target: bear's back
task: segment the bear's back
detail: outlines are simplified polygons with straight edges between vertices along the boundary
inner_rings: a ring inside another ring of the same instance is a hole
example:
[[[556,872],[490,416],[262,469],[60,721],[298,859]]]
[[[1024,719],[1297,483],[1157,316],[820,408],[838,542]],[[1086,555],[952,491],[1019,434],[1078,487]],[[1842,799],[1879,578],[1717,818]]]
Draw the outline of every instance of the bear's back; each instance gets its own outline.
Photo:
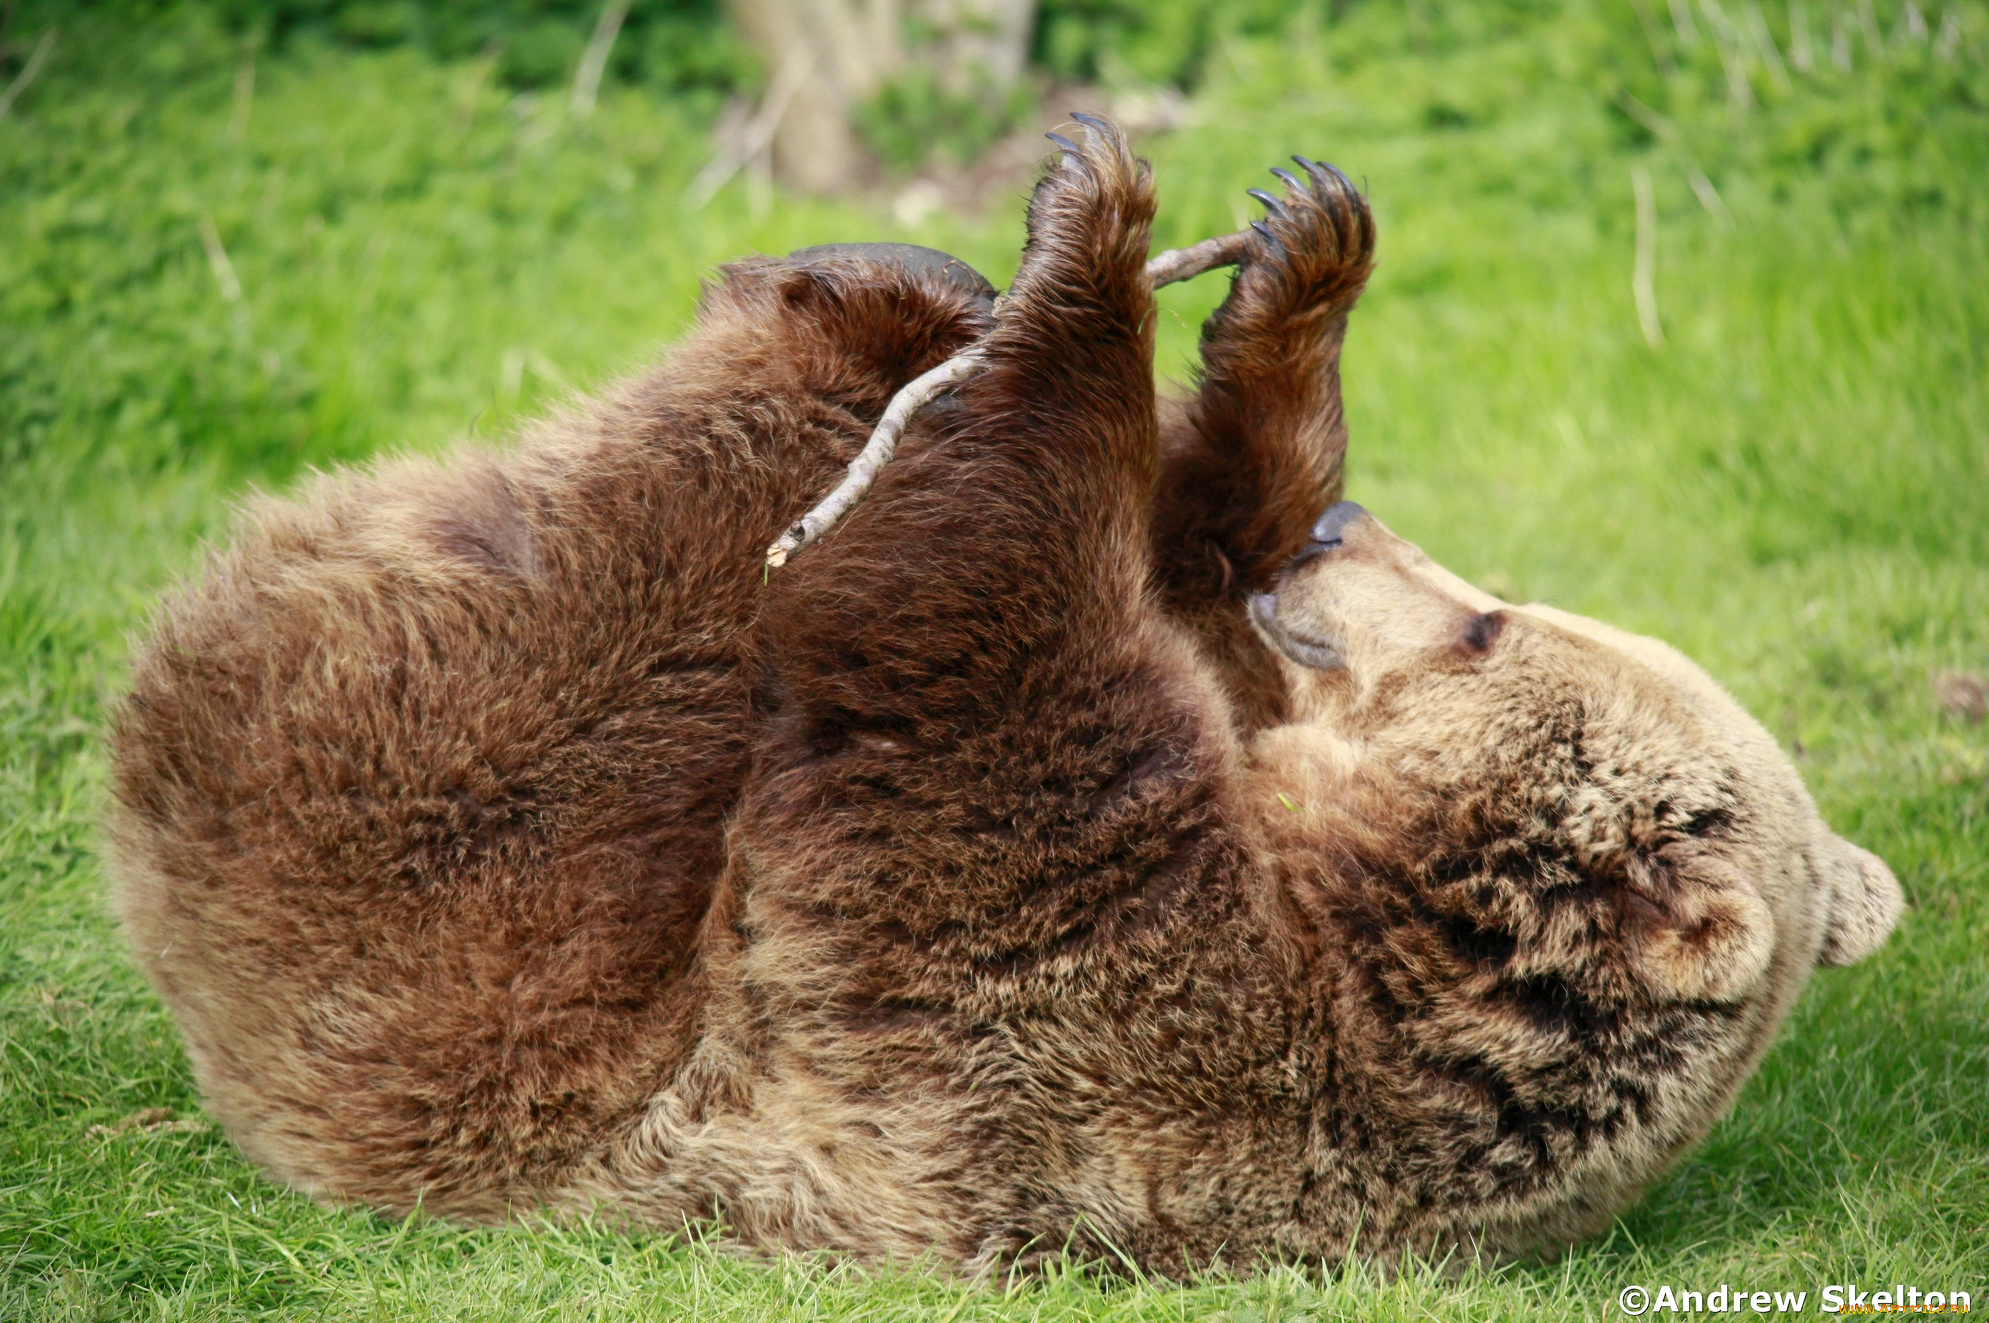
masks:
[[[667,365],[585,412],[543,424],[509,454],[474,451],[317,478],[297,497],[252,503],[234,545],[168,603],[155,634],[135,659],[132,696],[114,726],[112,850],[120,908],[136,952],[180,1022],[211,1109],[250,1154],[302,1189],[389,1206],[495,1217],[637,1109],[687,1050],[698,1008],[697,930],[724,864],[724,822],[738,796],[748,751],[760,550],[786,514],[826,487],[863,433],[855,416],[764,384],[721,320]]]

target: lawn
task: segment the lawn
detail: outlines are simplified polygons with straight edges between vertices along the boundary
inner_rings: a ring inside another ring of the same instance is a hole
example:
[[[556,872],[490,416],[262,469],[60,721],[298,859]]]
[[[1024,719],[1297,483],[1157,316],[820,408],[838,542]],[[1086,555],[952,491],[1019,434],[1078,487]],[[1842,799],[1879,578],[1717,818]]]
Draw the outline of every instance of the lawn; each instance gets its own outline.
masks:
[[[1826,1282],[1968,1291],[1989,1306],[1989,729],[1943,711],[1929,677],[1989,666],[1989,6],[1710,0],[1381,5],[1295,11],[1283,33],[1222,41],[1200,75],[1188,125],[1143,143],[1159,177],[1165,245],[1233,228],[1252,212],[1242,191],[1293,150],[1332,159],[1372,191],[1383,260],[1347,349],[1351,494],[1452,568],[1504,596],[1549,601],[1676,642],[1734,691],[1795,756],[1832,825],[1892,863],[1912,906],[1888,947],[1861,967],[1821,972],[1730,1119],[1607,1234],[1553,1263],[1475,1274],[1270,1271],[1186,1284],[1110,1281],[1084,1272],[966,1287],[913,1264],[888,1272],[742,1258],[696,1240],[583,1226],[471,1229],[323,1208],[262,1182],[203,1116],[171,1024],[121,949],[95,848],[104,774],[97,732],[154,596],[226,532],[235,500],[313,467],[505,431],[552,401],[648,362],[682,330],[715,263],[842,238],[903,238],[952,249],[1003,283],[1019,248],[1022,186],[987,214],[897,221],[888,197],[752,207],[736,183],[699,211],[683,195],[709,154],[710,103],[611,85],[593,119],[574,122],[557,90],[519,94],[494,75],[494,62],[294,40],[253,57],[203,8],[161,10],[141,23],[75,16],[0,125],[0,1318],[816,1318],[1087,1319],[1602,1316],[1626,1286],[1819,1292]],[[1163,296],[1162,371],[1183,376],[1220,276]],[[1650,303],[1634,298],[1637,175],[1649,181]]]

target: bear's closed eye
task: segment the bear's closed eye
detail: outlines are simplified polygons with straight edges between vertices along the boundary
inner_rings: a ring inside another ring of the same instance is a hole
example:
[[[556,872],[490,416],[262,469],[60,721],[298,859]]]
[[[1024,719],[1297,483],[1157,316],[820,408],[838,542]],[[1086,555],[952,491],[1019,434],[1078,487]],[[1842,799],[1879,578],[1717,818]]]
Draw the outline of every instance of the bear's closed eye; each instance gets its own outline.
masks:
[[[1477,614],[1468,621],[1462,635],[1462,641],[1466,648],[1477,653],[1488,652],[1494,645],[1503,631],[1506,619],[1502,610]]]

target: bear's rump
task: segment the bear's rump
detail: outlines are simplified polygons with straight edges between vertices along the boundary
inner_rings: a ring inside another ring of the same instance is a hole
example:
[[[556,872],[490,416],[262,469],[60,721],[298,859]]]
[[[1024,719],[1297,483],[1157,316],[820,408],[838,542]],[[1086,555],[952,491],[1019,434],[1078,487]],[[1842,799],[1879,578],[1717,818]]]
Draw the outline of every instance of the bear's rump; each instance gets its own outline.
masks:
[[[746,695],[737,654],[743,615],[714,600],[697,574],[639,574],[641,534],[554,483],[516,480],[485,460],[459,460],[451,471],[418,463],[320,482],[300,503],[264,507],[245,541],[177,602],[135,667],[134,696],[114,735],[118,899],[137,952],[181,1022],[210,1105],[245,1149],[299,1187],[383,1205],[492,1216],[639,1106],[690,1035],[696,931],[723,863],[722,825],[742,778]]]

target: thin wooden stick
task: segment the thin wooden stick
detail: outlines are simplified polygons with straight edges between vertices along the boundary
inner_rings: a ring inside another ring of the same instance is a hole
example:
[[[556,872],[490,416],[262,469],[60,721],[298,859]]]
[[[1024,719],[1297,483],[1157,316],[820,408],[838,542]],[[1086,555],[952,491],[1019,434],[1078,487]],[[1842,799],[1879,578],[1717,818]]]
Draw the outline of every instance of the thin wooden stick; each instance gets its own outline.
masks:
[[[1234,265],[1240,262],[1252,237],[1252,231],[1246,230],[1208,239],[1186,248],[1166,250],[1148,262],[1146,270],[1156,287],[1187,280],[1220,266]]]
[[[1691,187],[1702,206],[1722,229],[1732,228],[1732,216],[1711,180],[1705,175],[1683,143],[1676,125],[1625,90],[1620,92],[1617,99],[1620,107],[1674,151],[1683,163]]]
[[[984,362],[979,352],[970,350],[947,360],[909,383],[894,396],[861,453],[849,464],[846,478],[824,499],[785,532],[766,552],[766,568],[780,568],[793,555],[813,544],[868,492],[882,469],[893,456],[899,440],[915,413],[931,398],[975,372]]]
[[[1655,350],[1665,348],[1665,342],[1658,311],[1654,286],[1657,242],[1654,191],[1648,171],[1641,164],[1631,167],[1635,217],[1635,251],[1632,283],[1634,300],[1640,326],[1649,347]]]
[[[57,28],[49,27],[41,36],[25,65],[0,96],[0,118],[4,118],[10,111],[17,98],[31,85],[41,70],[55,44],[57,37]]]
[[[695,211],[707,205],[734,175],[767,152],[791,101],[814,68],[815,57],[812,51],[800,50],[789,58],[775,75],[759,106],[740,130],[737,141],[725,147],[699,174],[686,191],[686,199]]]
[[[607,0],[577,68],[569,108],[576,119],[590,118],[596,107],[599,89],[607,62],[630,7],[630,0]]]
[[[863,449],[848,466],[846,477],[835,489],[768,547],[765,557],[765,570],[783,567],[792,557],[814,544],[863,498],[892,457],[909,423],[927,402],[973,374],[984,362],[982,347],[978,344],[945,361],[898,390]],[[1205,240],[1187,248],[1164,251],[1149,261],[1146,270],[1156,287],[1190,279],[1217,267],[1239,263],[1252,236],[1249,230]]]

